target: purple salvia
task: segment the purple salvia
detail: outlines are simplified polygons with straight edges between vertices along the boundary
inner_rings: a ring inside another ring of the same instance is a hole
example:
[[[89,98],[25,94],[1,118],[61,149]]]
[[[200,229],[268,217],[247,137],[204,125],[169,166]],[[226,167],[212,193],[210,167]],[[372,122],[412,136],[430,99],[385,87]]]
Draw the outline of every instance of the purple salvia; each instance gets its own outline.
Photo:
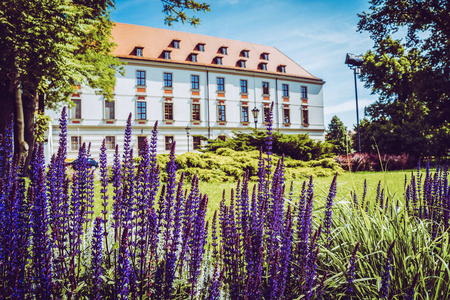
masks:
[[[355,269],[356,257],[360,244],[360,242],[358,242],[355,247],[354,249],[348,265],[346,277],[348,277],[347,278],[346,299],[350,299],[353,294],[353,283],[355,275]]]
[[[149,196],[147,200],[147,207],[152,209],[156,200],[156,195],[160,185],[160,174],[159,165],[157,161],[157,145],[158,121],[156,121],[152,130],[152,136],[150,142],[149,149],[150,167],[151,171],[150,176],[150,183],[149,181],[150,187]]]
[[[211,246],[213,247],[213,260],[216,261],[218,253],[217,248],[218,245],[217,240],[217,210],[215,210],[214,213],[212,223],[212,242]]]
[[[51,298],[52,290],[52,264],[51,260],[52,254],[52,247],[50,239],[48,235],[49,230],[48,221],[48,207],[46,189],[45,184],[43,148],[42,144],[35,146],[35,150],[32,161],[31,166],[36,177],[31,182],[34,198],[34,202],[32,208],[31,218],[32,236],[32,245],[31,250],[33,254],[33,268],[34,274],[33,283],[34,293],[37,298],[46,299]]]
[[[291,262],[290,263],[292,244],[292,229],[293,223],[291,213],[291,207],[292,206],[288,205],[286,216],[285,226],[283,234],[281,249],[281,257],[280,264],[281,264],[279,280],[279,291],[276,299],[281,299],[285,292],[285,286],[286,288],[287,281],[289,274],[289,269]],[[288,294],[292,291],[286,291]]]
[[[387,253],[387,257],[386,257],[383,271],[382,276],[381,287],[379,293],[379,298],[384,299],[388,296],[389,288],[390,274],[393,256],[393,249],[395,245],[395,240],[390,246]]]
[[[361,200],[361,208],[364,208],[366,195],[367,195],[367,181],[365,178],[364,183],[363,194]],[[366,206],[366,212],[368,209],[368,203],[366,204],[367,208]]]
[[[119,248],[119,253],[117,265],[117,277],[116,281],[117,289],[117,293],[120,299],[128,299],[130,290],[130,282],[131,272],[132,272],[130,263],[129,259],[128,238],[128,228],[125,226],[122,236],[121,242]]]
[[[113,209],[114,227],[116,231],[122,222],[123,216],[122,210],[123,212],[122,205],[122,180],[121,171],[120,158],[119,154],[118,145],[116,145],[114,157],[114,163],[112,168],[113,184],[114,191],[113,192]]]
[[[223,278],[224,273],[223,271],[219,273],[218,264],[217,261],[214,269],[213,276],[208,288],[208,295],[207,299],[210,300],[218,300],[220,297],[220,291],[221,285]]]
[[[328,276],[328,271],[326,271],[322,277],[321,281],[320,282],[319,286],[316,290],[316,295],[315,299],[320,300],[322,300],[323,290],[325,283],[326,280]]]
[[[171,146],[170,158],[167,164],[167,173],[168,179],[166,193],[164,203],[164,209],[165,209],[164,213],[165,227],[166,233],[170,231],[173,218],[173,202],[175,197],[176,179],[176,171],[175,156],[175,152],[176,142],[174,141]]]
[[[333,205],[333,201],[336,195],[337,185],[337,173],[336,173],[332,181],[326,203],[325,209],[324,224],[325,234],[326,240],[325,247],[328,248],[330,247],[332,243],[331,238],[332,212]]]
[[[408,289],[407,293],[405,297],[405,300],[414,300],[415,291],[415,287],[417,284],[419,277],[419,273],[416,273],[410,286]]]
[[[92,292],[90,298],[97,300],[102,298],[101,293],[101,289],[102,281],[101,277],[103,273],[102,272],[102,252],[103,248],[102,245],[103,237],[102,222],[103,222],[101,217],[96,217],[94,224],[93,232],[92,249],[92,258],[91,262],[92,278]]]

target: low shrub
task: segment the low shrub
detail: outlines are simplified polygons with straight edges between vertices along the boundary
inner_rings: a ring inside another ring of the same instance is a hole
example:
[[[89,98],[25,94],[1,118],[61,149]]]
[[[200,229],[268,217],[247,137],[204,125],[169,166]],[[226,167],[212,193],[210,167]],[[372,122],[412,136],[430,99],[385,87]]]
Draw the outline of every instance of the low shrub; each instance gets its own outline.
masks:
[[[336,156],[334,160],[339,163],[341,167],[345,170],[358,171],[367,171],[398,170],[410,169],[410,168],[414,167],[414,159],[409,154],[393,155],[384,154],[380,155],[368,153],[352,153],[354,154]]]
[[[334,145],[327,142],[324,142],[311,139],[308,134],[285,134],[277,132],[272,132],[272,152],[280,156],[282,155],[293,159],[306,161],[313,160],[318,160],[334,156]],[[265,140],[268,134],[264,131],[259,131],[255,130],[251,133],[235,132],[233,136],[225,141],[219,140],[209,140],[203,151],[217,153],[217,150],[225,148],[241,152],[243,151],[248,152],[254,150],[259,151],[260,149],[265,147]]]

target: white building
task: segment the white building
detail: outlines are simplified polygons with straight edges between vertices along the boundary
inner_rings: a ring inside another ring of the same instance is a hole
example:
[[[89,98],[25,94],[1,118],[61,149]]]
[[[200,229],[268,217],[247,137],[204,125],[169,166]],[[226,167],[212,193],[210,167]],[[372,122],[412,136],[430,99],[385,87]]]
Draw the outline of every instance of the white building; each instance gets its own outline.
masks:
[[[172,140],[177,142],[176,152],[180,153],[198,148],[202,137],[224,139],[232,135],[232,131],[251,131],[255,126],[252,109],[256,108],[260,111],[257,121],[257,129],[265,129],[264,119],[270,105],[274,101],[274,130],[289,134],[308,133],[312,138],[323,139],[324,134],[323,87],[324,81],[312,75],[274,47],[189,33],[117,23],[112,31],[115,42],[119,44],[114,54],[126,63],[124,77],[118,73],[114,102],[108,102],[88,88],[80,87],[71,99],[78,105],[69,112],[68,129],[68,158],[76,158],[80,142],[92,143],[92,156],[97,159],[102,140],[106,139],[108,149],[112,152],[116,144],[122,145],[127,116],[132,112],[133,138],[133,148],[137,151],[144,139],[150,136],[155,120],[159,121],[158,153],[168,153]],[[55,112],[53,126],[53,151],[56,151],[59,130],[57,122],[60,112]],[[185,127],[191,127],[188,141]]]

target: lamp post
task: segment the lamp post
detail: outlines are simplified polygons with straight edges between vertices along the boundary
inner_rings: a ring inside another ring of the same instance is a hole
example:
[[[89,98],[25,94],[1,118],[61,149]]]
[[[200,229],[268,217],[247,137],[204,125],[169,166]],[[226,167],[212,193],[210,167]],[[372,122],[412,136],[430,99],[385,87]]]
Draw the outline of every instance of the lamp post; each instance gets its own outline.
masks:
[[[360,74],[360,67],[362,66],[363,62],[363,56],[361,55],[356,55],[348,53],[347,52],[345,63],[349,66],[350,70],[351,68],[354,72],[355,95],[356,102],[356,106],[357,126],[358,150],[359,154],[361,151],[360,133],[359,124],[359,113],[358,104],[357,83],[357,74]]]
[[[254,118],[255,125],[255,129],[257,129],[257,124],[258,120],[259,110],[257,107],[255,107],[252,109],[252,113]]]
[[[188,148],[187,152],[189,152],[189,143],[190,145],[189,141],[190,129],[192,129],[188,126],[184,129],[186,130],[187,138],[187,148]]]

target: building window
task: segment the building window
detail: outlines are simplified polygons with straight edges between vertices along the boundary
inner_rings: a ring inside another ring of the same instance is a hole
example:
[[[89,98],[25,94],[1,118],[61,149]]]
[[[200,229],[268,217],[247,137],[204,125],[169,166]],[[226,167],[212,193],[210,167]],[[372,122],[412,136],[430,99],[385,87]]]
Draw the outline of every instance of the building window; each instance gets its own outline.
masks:
[[[216,59],[215,60],[217,65],[222,65],[222,58],[220,57],[216,57]]]
[[[105,119],[115,119],[115,102],[113,101],[105,101]]]
[[[136,56],[141,57],[143,56],[143,48],[136,48]]]
[[[146,139],[146,137],[144,136],[139,136],[137,137],[138,139],[138,155],[141,155],[142,150],[144,146]]]
[[[194,89],[199,89],[199,76],[197,75],[191,75],[191,88]]]
[[[199,43],[197,46],[197,50],[201,52],[204,52],[205,50],[204,46],[206,45],[204,44]]]
[[[180,47],[180,41],[178,40],[173,40],[172,44],[173,46],[173,48],[179,49]]]
[[[282,84],[282,89],[283,97],[289,97],[289,85],[287,84]]]
[[[79,99],[72,99],[72,100],[75,105],[72,109],[71,112],[71,117],[74,119],[81,119],[81,100]]]
[[[224,104],[219,104],[218,107],[218,121],[224,121],[222,122],[226,121],[226,109]]]
[[[163,53],[164,59],[168,60],[172,59],[170,57],[170,51],[164,51]]]
[[[242,68],[246,68],[246,61],[243,60],[239,60],[238,62],[238,66]]]
[[[109,150],[115,150],[115,136],[107,136],[105,137],[105,141],[106,149]]]
[[[219,50],[220,53],[224,55],[227,55],[227,47],[221,47]]]
[[[242,50],[241,52],[241,56],[247,58],[249,57],[249,50]]]
[[[81,136],[72,136],[71,139],[71,150],[74,151],[78,151],[81,146]]]
[[[286,66],[282,65],[281,64],[278,68],[278,71],[282,73],[286,73]]]
[[[225,86],[224,83],[224,78],[221,77],[217,77],[217,91],[225,91],[224,86]]]
[[[306,99],[308,98],[307,93],[307,87],[305,86],[301,86],[301,95],[302,99]]]
[[[174,137],[172,136],[165,136],[165,150],[169,151],[171,150],[174,139]]]
[[[140,120],[145,120],[147,119],[146,112],[146,102],[142,101],[138,101],[137,104],[137,119]]]
[[[164,87],[172,87],[172,73],[164,73]]]
[[[242,105],[241,108],[241,122],[248,122],[249,118],[248,117],[248,106],[244,105]]]
[[[137,85],[140,86],[145,86],[146,84],[146,72],[144,71],[138,71],[140,70],[136,71]]]
[[[290,112],[289,108],[284,108],[283,111],[283,122],[286,124],[290,124]]]
[[[191,54],[191,61],[193,62],[197,62],[197,54]]]
[[[195,103],[193,104],[192,105],[192,120],[195,121],[200,121],[200,104],[196,103]]]
[[[171,102],[165,102],[164,105],[164,120],[173,120],[173,103]]]
[[[247,80],[240,80],[241,93],[247,93],[248,91],[247,86],[247,82],[248,84]]]
[[[266,60],[268,61],[269,59],[269,53],[262,53],[261,55],[261,59]]]
[[[267,63],[260,63],[259,65],[259,69],[262,70],[267,71]]]
[[[270,107],[268,106],[264,106],[263,113],[264,111],[264,121],[266,122],[270,122],[269,117],[270,111]]]
[[[305,105],[303,108],[302,106],[302,124],[306,126],[309,124],[308,109]]]
[[[262,86],[263,94],[265,95],[269,95],[269,82],[262,82]]]
[[[199,136],[193,136],[193,150],[196,150],[201,148],[201,137]]]

